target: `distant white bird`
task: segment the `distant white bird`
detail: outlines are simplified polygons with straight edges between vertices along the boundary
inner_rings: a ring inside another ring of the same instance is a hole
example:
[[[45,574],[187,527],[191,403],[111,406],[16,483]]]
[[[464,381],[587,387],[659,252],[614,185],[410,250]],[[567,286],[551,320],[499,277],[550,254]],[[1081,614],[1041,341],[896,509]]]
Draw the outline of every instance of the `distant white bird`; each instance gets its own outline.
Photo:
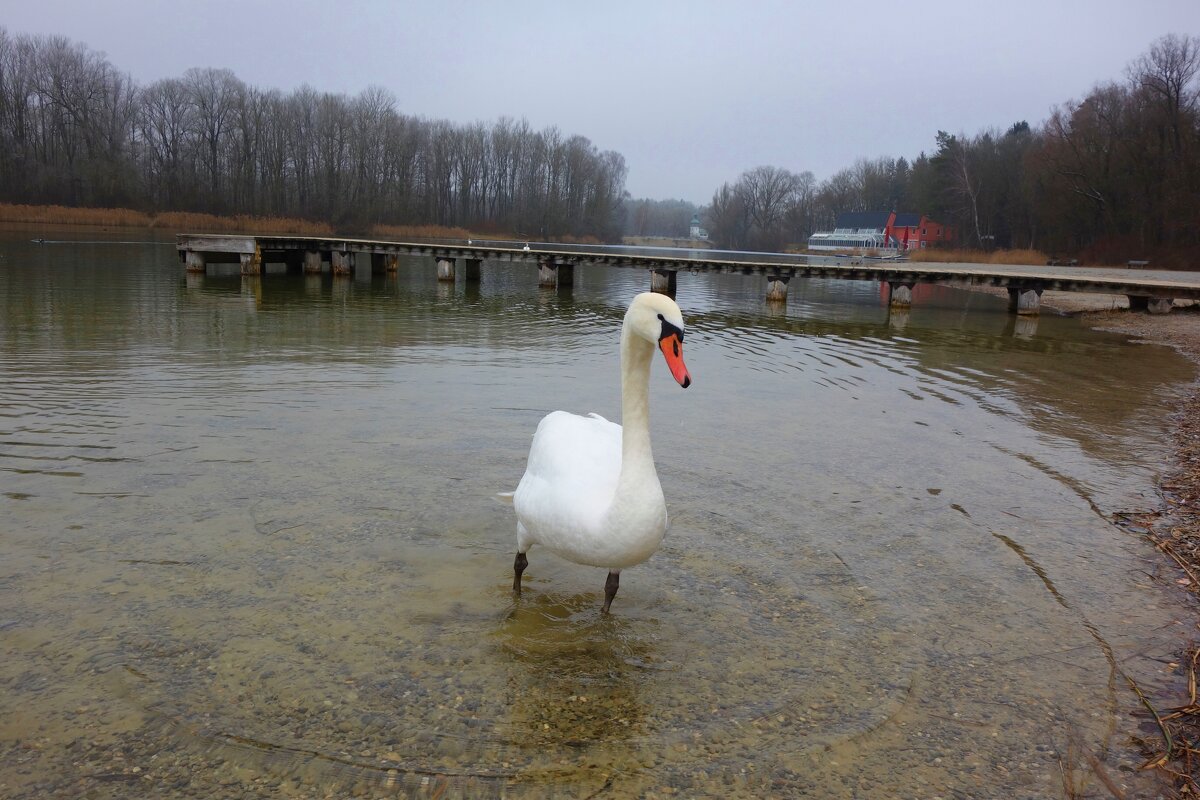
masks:
[[[680,309],[670,297],[655,293],[637,294],[625,314],[620,341],[622,400],[622,426],[594,414],[586,417],[556,410],[540,421],[531,446],[526,471],[515,492],[499,495],[513,502],[518,519],[513,591],[520,595],[522,574],[528,563],[526,552],[537,543],[569,561],[609,569],[602,612],[607,613],[618,588],[620,570],[645,561],[658,547],[668,527],[668,516],[651,449],[648,406],[648,381],[654,347],[659,347],[675,380],[686,389],[692,381],[682,358],[683,321]]]
[[[531,249],[530,245],[527,242],[522,249],[524,250],[522,251],[530,251]]]

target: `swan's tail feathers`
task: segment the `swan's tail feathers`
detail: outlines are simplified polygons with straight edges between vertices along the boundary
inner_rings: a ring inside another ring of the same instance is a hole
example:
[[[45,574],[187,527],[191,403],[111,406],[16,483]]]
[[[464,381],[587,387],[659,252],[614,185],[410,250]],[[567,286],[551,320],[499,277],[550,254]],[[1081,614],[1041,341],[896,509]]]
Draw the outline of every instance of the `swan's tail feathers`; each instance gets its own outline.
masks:
[[[502,492],[496,494],[495,497],[498,501],[511,505],[514,501],[513,500],[515,492]]]
[[[605,422],[609,421],[606,418],[599,414],[591,411],[588,416]]]

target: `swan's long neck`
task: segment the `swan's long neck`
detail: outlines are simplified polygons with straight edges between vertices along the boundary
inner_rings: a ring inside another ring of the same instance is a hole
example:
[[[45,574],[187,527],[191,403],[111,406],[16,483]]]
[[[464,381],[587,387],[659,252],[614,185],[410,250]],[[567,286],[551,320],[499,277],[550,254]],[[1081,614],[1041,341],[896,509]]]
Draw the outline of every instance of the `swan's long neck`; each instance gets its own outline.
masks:
[[[629,483],[657,483],[649,432],[648,386],[650,369],[654,346],[632,332],[626,324],[622,329],[621,344],[622,398],[622,462],[618,493]]]

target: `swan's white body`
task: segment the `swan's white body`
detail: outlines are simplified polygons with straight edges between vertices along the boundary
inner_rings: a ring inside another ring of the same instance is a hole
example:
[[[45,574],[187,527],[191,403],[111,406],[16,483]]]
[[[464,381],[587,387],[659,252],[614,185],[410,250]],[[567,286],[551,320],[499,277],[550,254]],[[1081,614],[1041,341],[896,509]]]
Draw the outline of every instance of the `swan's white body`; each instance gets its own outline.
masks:
[[[536,543],[573,562],[616,570],[643,562],[658,548],[669,525],[666,504],[647,443],[636,480],[629,480],[619,493],[623,462],[623,427],[596,415],[585,417],[557,410],[542,419],[535,434],[526,471],[513,497],[518,520],[518,551],[525,552]]]
[[[569,561],[609,569],[612,574],[646,560],[659,546],[668,527],[666,504],[654,463],[649,434],[648,379],[656,340],[660,345],[677,380],[686,387],[690,382],[680,351],[683,321],[677,305],[664,295],[648,293],[636,296],[625,317],[621,333],[622,426],[595,415],[581,416],[561,411],[552,412],[540,422],[532,442],[526,471],[512,497],[518,520],[518,560],[533,544],[541,545]],[[515,587],[519,590],[520,566]]]

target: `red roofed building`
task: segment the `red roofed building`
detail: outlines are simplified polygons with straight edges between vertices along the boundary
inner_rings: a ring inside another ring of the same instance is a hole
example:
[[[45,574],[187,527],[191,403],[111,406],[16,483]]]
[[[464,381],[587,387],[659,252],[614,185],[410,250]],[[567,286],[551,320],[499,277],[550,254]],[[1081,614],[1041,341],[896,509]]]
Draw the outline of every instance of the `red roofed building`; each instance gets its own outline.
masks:
[[[934,221],[923,215],[908,213],[892,213],[885,233],[889,241],[894,241],[901,250],[917,249],[953,241],[953,231],[950,227]]]
[[[903,251],[923,248],[953,241],[955,231],[950,227],[934,221],[923,215],[891,212],[847,212],[838,216],[834,231],[813,234],[808,240],[809,250],[892,249]]]

